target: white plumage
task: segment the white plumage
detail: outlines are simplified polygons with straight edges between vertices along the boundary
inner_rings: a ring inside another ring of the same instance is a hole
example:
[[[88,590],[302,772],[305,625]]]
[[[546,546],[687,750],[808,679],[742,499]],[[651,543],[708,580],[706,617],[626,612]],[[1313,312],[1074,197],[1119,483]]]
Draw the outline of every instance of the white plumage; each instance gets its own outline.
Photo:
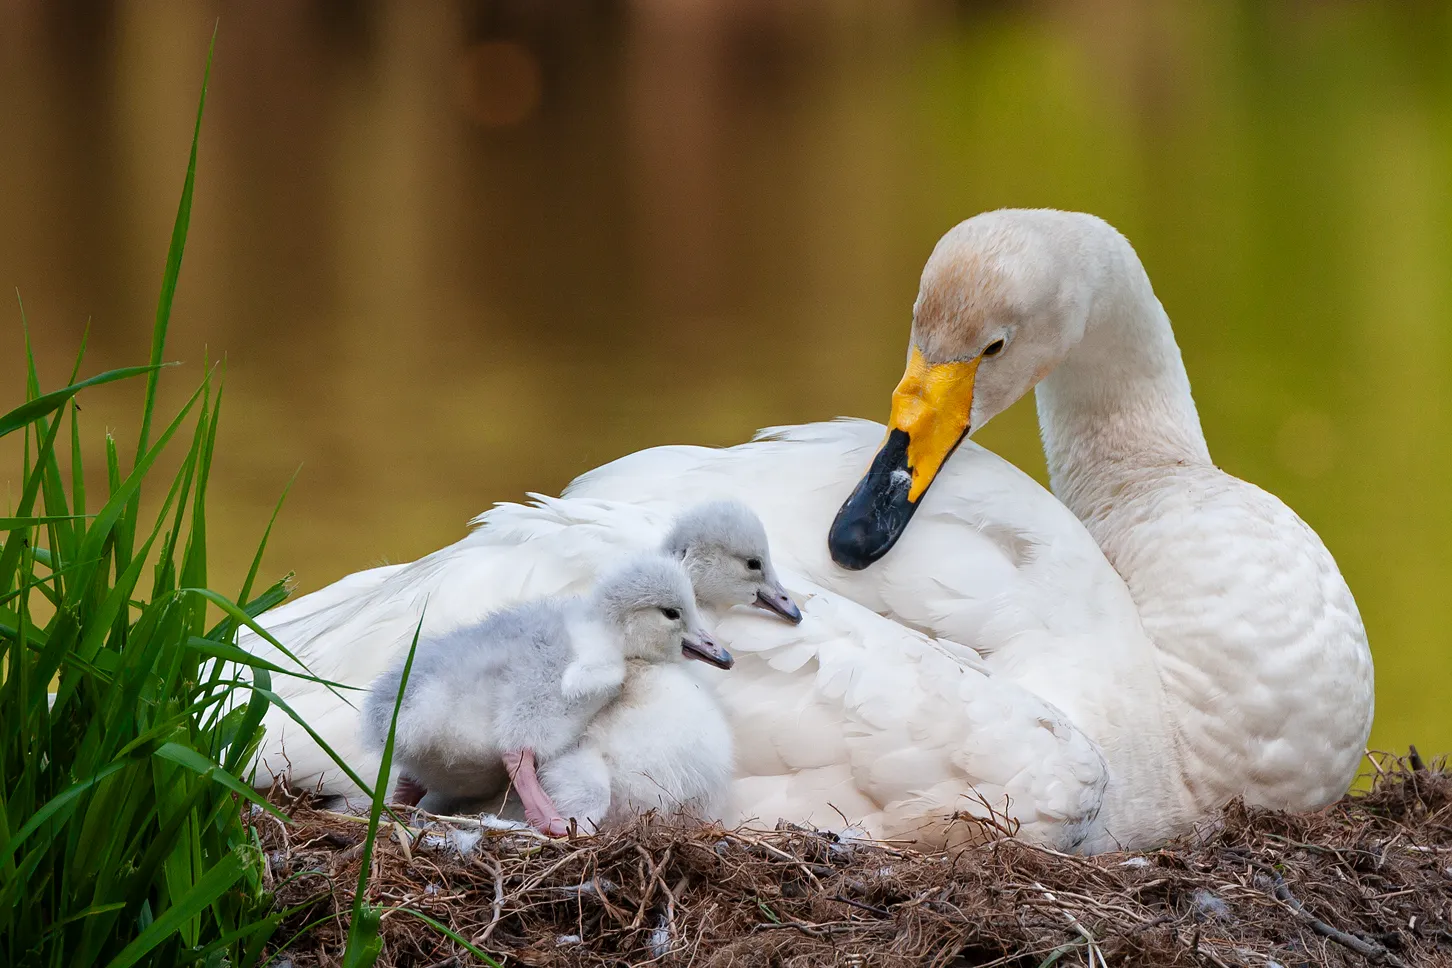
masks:
[[[441,629],[527,595],[573,590],[621,551],[653,547],[680,504],[714,497],[740,498],[762,517],[784,581],[806,616],[797,627],[734,611],[715,630],[739,662],[718,684],[738,748],[730,818],[861,824],[871,833],[941,843],[976,835],[949,815],[1003,811],[1036,841],[1084,851],[1150,845],[1181,831],[1232,796],[1287,809],[1314,809],[1336,798],[1352,781],[1371,725],[1371,659],[1355,604],[1331,556],[1312,531],[1275,498],[1212,465],[1169,324],[1129,243],[1097,218],[1056,212],[996,212],[967,221],[943,238],[928,264],[915,310],[909,375],[894,402],[894,427],[927,440],[922,409],[941,374],[956,372],[962,431],[975,429],[1035,386],[1054,494],[968,440],[942,465],[892,550],[864,571],[835,565],[826,542],[835,517],[886,436],[882,424],[846,421],[778,429],[737,448],[662,447],[636,453],[584,475],[559,499],[486,511],[469,537],[416,563],[358,574],[282,609],[268,627],[321,674],[352,682],[392,654],[430,595],[428,625]],[[298,706],[324,734],[340,739],[346,717],[332,695],[298,684]],[[294,729],[273,715],[264,764],[275,770]],[[293,751],[295,775],[338,788],[322,760]],[[880,484],[906,490],[920,472],[914,464],[905,478]]]
[[[732,729],[709,683],[704,682],[681,666],[630,663],[621,695],[594,718],[578,747],[545,764],[538,777],[564,817],[576,819],[584,831],[623,821],[648,810],[710,818],[721,816],[727,809],[734,763]],[[734,673],[714,673],[713,678]]]

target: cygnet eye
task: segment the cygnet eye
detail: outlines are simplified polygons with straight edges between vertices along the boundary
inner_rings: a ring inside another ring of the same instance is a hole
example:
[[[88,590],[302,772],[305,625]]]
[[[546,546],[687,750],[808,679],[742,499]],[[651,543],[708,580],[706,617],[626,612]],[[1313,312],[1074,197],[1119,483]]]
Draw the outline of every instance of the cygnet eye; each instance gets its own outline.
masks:
[[[681,614],[678,609],[667,607],[662,607],[660,610],[661,614],[667,619],[671,621],[679,620]]]
[[[990,343],[983,352],[983,356],[990,357],[998,355],[1005,348],[1005,339],[999,338]]]
[[[746,567],[751,571],[761,571],[763,566],[760,558],[753,557],[746,560]]]

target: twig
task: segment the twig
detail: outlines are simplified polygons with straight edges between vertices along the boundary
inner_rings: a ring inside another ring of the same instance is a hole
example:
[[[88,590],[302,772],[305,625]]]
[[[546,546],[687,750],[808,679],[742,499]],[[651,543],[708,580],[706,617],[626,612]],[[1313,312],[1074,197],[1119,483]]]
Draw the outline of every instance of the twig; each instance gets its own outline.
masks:
[[[683,893],[689,882],[689,875],[682,875],[673,887],[667,888],[666,923],[668,936],[671,940],[673,951],[675,946],[674,941],[676,934],[676,898]]]
[[[1097,908],[1101,910],[1117,912],[1134,921],[1140,923],[1148,920],[1143,914],[1131,910],[1123,906],[1091,897],[1078,892],[1066,891],[1060,891],[1057,898],[1074,900],[1088,907]],[[1051,901],[1057,905],[1059,901],[1052,895],[1047,895]],[[1035,882],[1035,887],[1042,891],[1042,887]]]
[[[1262,836],[1288,846],[1337,857],[1342,863],[1346,863],[1343,854],[1361,855],[1376,860],[1380,860],[1373,852],[1353,848],[1324,846],[1297,841],[1266,831]]]
[[[1053,893],[1049,892],[1040,882],[1034,882],[1032,886],[1051,902],[1085,940],[1088,946],[1090,968],[1093,968],[1096,955],[1101,968],[1107,968],[1107,964],[1095,938],[1070,911],[1063,907]]]
[[[1368,941],[1339,929],[1315,917],[1294,896],[1280,873],[1268,865],[1253,861],[1252,865],[1264,871],[1274,884],[1274,895],[1286,904],[1317,933],[1360,954],[1374,962],[1385,962],[1398,968],[1407,968],[1404,963],[1379,943]]]
[[[413,839],[408,828],[397,822],[392,823],[394,837],[401,849],[405,863],[412,863],[412,853],[410,844]],[[418,834],[422,836],[422,830]]]
[[[601,905],[618,921],[623,920],[625,912],[615,906],[608,897],[608,891],[615,887],[607,878],[603,886],[599,876],[599,864],[598,855],[592,852],[590,882]]]
[[[1200,926],[1196,924],[1193,945],[1194,953],[1208,960],[1218,968],[1231,968],[1211,950],[1200,946],[1201,937],[1200,932]]]
[[[582,859],[582,855],[577,853],[565,853],[559,860],[534,875],[532,879],[524,884],[518,891],[522,894],[527,894],[543,884],[550,874],[574,861]]]
[[[875,927],[878,925],[850,922],[837,922],[826,924],[815,924],[799,921],[783,921],[772,923],[759,922],[752,926],[752,932],[781,929],[795,929],[814,937],[828,937],[835,933],[849,931],[861,928]]]
[[[846,898],[839,895],[830,898],[829,900],[841,903],[876,914],[881,917],[889,918],[893,915],[887,909]]]
[[[797,866],[810,878],[817,888],[821,890],[821,883],[818,877],[810,865],[796,857],[772,845],[759,840],[744,836],[739,832],[727,832],[726,837],[760,849],[790,864]]]
[[[694,968],[696,958],[702,947],[701,942],[710,917],[714,914],[718,907],[717,902],[711,902],[708,908],[701,914],[695,942],[690,947],[691,957],[685,968]]]
[[[483,946],[501,919],[504,900],[504,888],[502,870],[496,862],[486,861],[481,858],[475,861],[490,871],[493,877],[494,889],[494,895],[491,920],[484,930],[474,938],[472,943],[479,947]]]
[[[417,812],[425,815],[436,821],[448,824],[473,827],[495,836],[521,836],[544,842],[551,842],[556,840],[526,825],[517,826],[510,822],[487,814],[476,817],[470,817],[440,814],[431,814],[415,807]]]
[[[1418,772],[1426,771],[1427,767],[1415,745],[1410,745],[1408,761],[1413,771]]]

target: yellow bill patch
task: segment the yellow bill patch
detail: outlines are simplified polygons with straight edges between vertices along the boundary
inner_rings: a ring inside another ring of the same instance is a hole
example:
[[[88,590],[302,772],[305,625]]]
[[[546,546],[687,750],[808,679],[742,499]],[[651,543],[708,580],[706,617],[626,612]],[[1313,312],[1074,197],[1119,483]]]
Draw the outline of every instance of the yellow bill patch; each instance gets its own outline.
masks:
[[[908,434],[907,460],[912,478],[908,500],[916,502],[937,474],[947,457],[969,428],[975,377],[981,359],[935,364],[928,364],[917,348],[913,347],[905,374],[893,394],[889,427]]]

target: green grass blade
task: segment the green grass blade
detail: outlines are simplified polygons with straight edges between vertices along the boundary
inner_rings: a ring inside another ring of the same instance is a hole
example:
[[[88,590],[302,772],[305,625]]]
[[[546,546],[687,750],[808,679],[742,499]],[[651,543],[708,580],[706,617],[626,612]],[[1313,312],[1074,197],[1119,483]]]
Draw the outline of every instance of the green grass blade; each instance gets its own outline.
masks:
[[[79,563],[75,563],[62,570],[43,576],[30,578],[20,587],[0,596],[0,607],[33,589],[44,589],[44,584],[52,580],[57,574],[69,576],[79,570]]]
[[[112,528],[120,522],[131,501],[138,496],[143,479],[189,413],[201,394],[203,388],[198,388],[150,450],[137,463],[130,475],[116,487],[106,503],[96,515],[92,525],[83,541],[79,556],[83,561],[99,558],[102,547],[109,538]]]
[[[78,516],[85,516],[86,499],[83,458],[79,426],[79,415],[80,407],[78,401],[73,403],[70,413],[71,431],[71,500],[73,513]],[[77,380],[89,340],[90,320],[88,319],[68,382],[73,385]]]
[[[36,452],[35,462],[28,467],[28,474],[23,485],[21,499],[14,516],[21,517],[29,516],[44,477],[46,460],[52,450],[62,422],[58,420],[51,425]],[[21,549],[31,544],[24,528],[10,531],[0,554],[0,591],[5,591],[12,587],[11,582],[18,565]]]
[[[301,659],[274,637],[241,608],[221,595],[206,588],[183,588],[180,592],[198,596],[214,604],[233,620],[249,628],[280,651],[283,655],[292,661],[314,681],[321,683],[327,681],[314,676],[311,671]],[[335,689],[329,689],[337,698],[351,706],[351,702]]]
[[[28,820],[0,851],[0,862],[7,862],[13,858],[16,849],[43,824],[94,786],[126,766],[125,762],[113,763],[94,775],[69,787],[60,794],[50,800]]]
[[[50,549],[63,561],[73,557],[76,549],[75,531],[70,522],[64,519],[70,512],[54,446],[45,449],[42,459],[38,459],[35,470],[40,471],[42,501],[47,514],[58,519],[47,525]],[[27,398],[32,400],[40,396],[40,383],[23,303],[16,292],[25,336]],[[35,423],[38,434],[50,437],[47,417],[36,417]],[[58,414],[55,418],[58,424],[62,417]],[[57,593],[61,588],[61,583],[57,581]]]
[[[373,787],[358,774],[316,731],[307,720],[294,711],[284,699],[272,691],[253,685],[252,691],[266,697],[269,702],[283,711],[331,758],[342,772],[370,799],[377,794]],[[405,822],[386,804],[383,808],[396,821],[400,823]]]
[[[261,943],[265,943],[286,918],[305,908],[307,905],[300,905],[253,922],[229,932],[210,944],[193,952],[185,953],[177,962],[178,967],[198,961],[204,961],[213,955],[230,947],[238,941],[253,938],[263,931]],[[243,965],[249,963],[244,960]]]
[[[79,425],[79,407],[71,407],[71,426],[72,500],[72,509],[76,517],[85,517],[86,495],[84,472]]]
[[[208,419],[205,413],[199,423],[197,482],[193,500],[190,530],[179,574],[181,585],[200,587],[207,585],[206,551],[207,547],[205,505],[218,421],[220,417],[224,385],[219,381]],[[204,614],[198,611],[191,631],[196,635],[203,631]]]
[[[183,257],[189,226],[195,180],[198,145],[216,39],[215,27],[208,51],[187,168],[166,262],[152,335],[151,365],[159,364],[164,353],[172,306]],[[147,380],[137,452],[137,460],[147,451],[149,434],[157,387],[157,377],[154,372]]]
[[[160,364],[152,366],[131,366],[108,371],[40,396],[17,407],[0,417],[0,438],[58,410],[83,389],[145,374],[154,374],[160,369],[174,364]]]
[[[499,962],[494,959],[463,937],[440,922],[422,912],[407,907],[399,906],[390,909],[391,911],[404,913],[414,917],[427,924],[459,945],[486,964],[495,968],[502,968]]]
[[[0,516],[0,530],[25,529],[40,525],[58,522],[71,522],[84,519],[89,516],[81,514],[66,514],[64,515],[34,515],[22,517],[8,517]]]
[[[370,968],[381,952],[382,943],[379,932],[382,909],[367,902],[366,893],[371,871],[371,861],[391,770],[398,717],[410,675],[422,626],[422,617],[411,643],[401,674],[400,683],[383,749],[371,803],[369,824],[363,850],[343,964],[347,968]]]
[[[105,914],[124,909],[126,903],[117,901],[89,907],[66,918],[51,928],[48,934],[52,934],[59,929],[64,926],[86,918]]]
[[[74,383],[78,377],[88,344],[91,321],[89,317],[84,328],[73,368],[69,378],[69,383]]]
[[[108,963],[108,968],[129,968],[154,948],[182,928],[183,924],[208,907],[243,875],[244,862],[239,853],[233,852],[221,860],[197,880],[191,890],[179,899]]]
[[[174,590],[178,583],[175,566],[175,548],[182,531],[183,518],[200,454],[199,439],[205,428],[210,394],[210,379],[204,379],[199,413],[192,443],[173,482],[173,491],[180,494],[175,506],[173,523],[167,533],[157,559],[151,597],[156,598]]]
[[[255,669],[283,675],[335,689],[353,689],[357,688],[304,673],[284,668],[254,655],[241,647],[232,644],[192,635],[185,644],[187,648],[212,658],[219,659]]]
[[[1044,960],[1040,962],[1037,968],[1050,968],[1058,962],[1064,955],[1077,949],[1083,946],[1083,942],[1074,942],[1059,947],[1050,953]]]
[[[321,917],[302,925],[289,937],[282,944],[278,945],[274,952],[264,964],[263,968],[271,965],[286,954],[296,941],[305,937],[318,926],[336,920],[336,914],[330,912]],[[314,897],[307,903],[311,904],[327,896],[326,892]],[[305,909],[306,905],[298,905],[298,910]],[[334,887],[329,880],[329,889]],[[445,968],[449,965],[445,961]]]
[[[234,793],[256,804],[285,823],[291,823],[290,819],[253,790],[230,775],[219,765],[208,760],[195,750],[171,741],[153,752],[153,756],[170,761],[191,771],[204,778],[218,783]]]
[[[284,487],[262,536],[237,599],[241,603],[247,603],[254,582],[258,573],[271,532],[292,485],[294,484],[301,469],[300,465]]]
[[[294,577],[290,572],[255,598],[240,606],[248,616],[255,618],[286,600],[288,596],[288,584]],[[205,638],[220,641],[231,638],[236,629],[236,625],[231,618],[224,618],[206,632]]]
[[[382,953],[383,942],[380,934],[381,920],[384,910],[381,906],[363,902],[361,892],[356,898],[351,916],[345,951],[341,964],[342,968],[372,968]]]

